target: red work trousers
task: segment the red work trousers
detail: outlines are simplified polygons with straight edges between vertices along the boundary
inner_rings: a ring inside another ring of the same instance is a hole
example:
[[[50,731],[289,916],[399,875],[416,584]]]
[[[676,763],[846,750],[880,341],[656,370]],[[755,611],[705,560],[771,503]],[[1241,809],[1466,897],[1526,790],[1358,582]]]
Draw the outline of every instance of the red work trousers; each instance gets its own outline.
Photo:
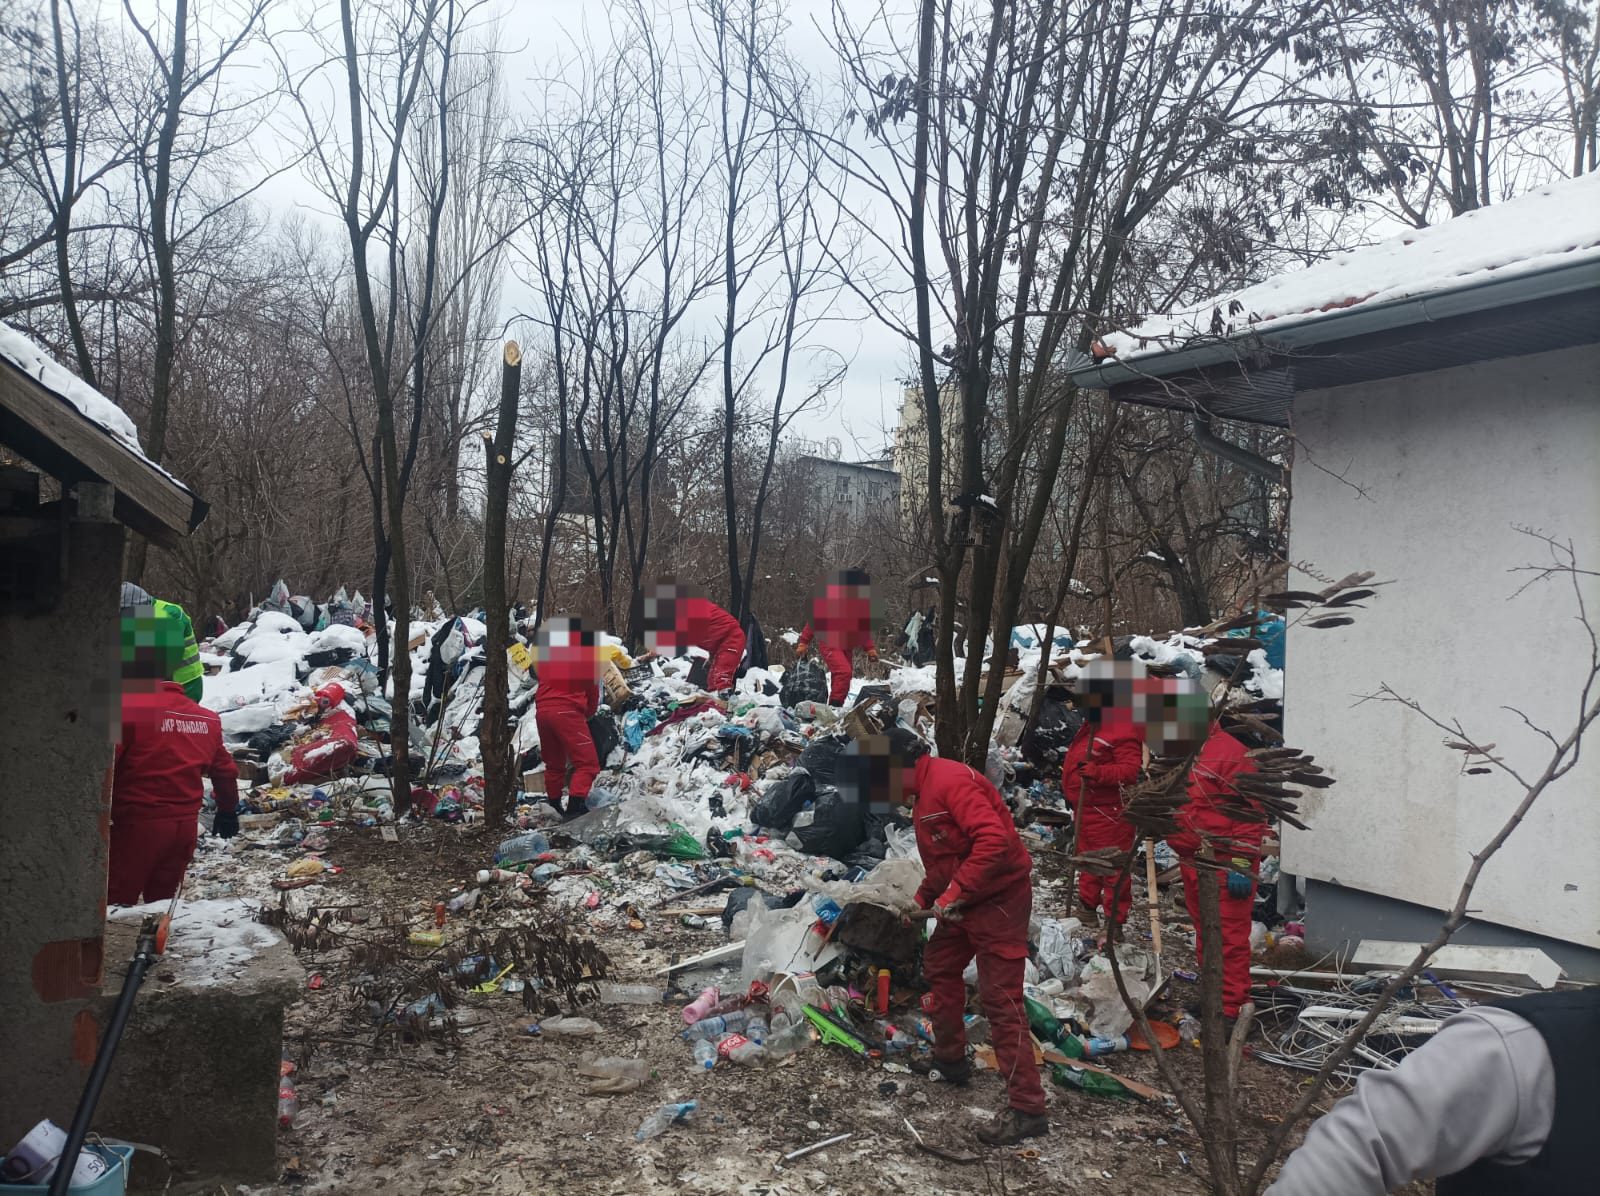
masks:
[[[829,703],[836,706],[841,705],[847,697],[853,676],[853,666],[850,653],[819,640],[817,645],[820,656],[828,672],[830,681]]]
[[[1131,851],[1137,837],[1134,828],[1122,818],[1120,810],[1083,805],[1079,809],[1080,824],[1077,837],[1077,846],[1079,853],[1114,847]],[[1131,904],[1131,875],[1123,877],[1119,886],[1114,877],[1102,877],[1080,871],[1078,879],[1079,896],[1084,906],[1091,911],[1103,903],[1108,916],[1120,924],[1126,921]]]
[[[1230,896],[1227,890],[1226,872],[1212,872],[1213,883],[1218,883],[1222,946],[1223,986],[1223,1012],[1226,1017],[1237,1017],[1241,1006],[1249,999],[1251,957],[1250,940],[1255,894],[1254,876],[1249,897],[1239,898]],[[1197,959],[1204,959],[1205,946],[1202,939],[1199,888],[1202,878],[1200,870],[1186,859],[1181,865],[1186,906],[1194,928]]]
[[[708,667],[707,690],[716,693],[732,687],[746,646],[746,636],[742,630],[729,631],[726,637],[716,643],[705,646],[710,658]]]
[[[536,707],[536,724],[539,735],[541,755],[545,765],[545,782],[548,799],[558,802],[568,790],[567,773],[571,768],[570,792],[573,797],[586,799],[600,770],[596,748],[585,717],[579,710],[571,707],[554,706],[547,709]]]
[[[107,902],[114,905],[133,905],[170,899],[177,892],[196,847],[197,839],[197,814],[196,810],[176,817],[165,814],[144,817],[128,813],[114,814],[110,834],[110,857]]]
[[[966,1036],[963,1018],[966,1006],[966,985],[961,975],[976,956],[980,999],[1001,1075],[1006,1080],[1009,1106],[1026,1114],[1043,1114],[1047,1107],[1035,1060],[1022,991],[1031,905],[1031,885],[1024,884],[968,909],[960,923],[942,921],[924,948],[923,965],[931,996],[929,1015],[935,1032],[934,1058],[948,1063],[965,1057]]]

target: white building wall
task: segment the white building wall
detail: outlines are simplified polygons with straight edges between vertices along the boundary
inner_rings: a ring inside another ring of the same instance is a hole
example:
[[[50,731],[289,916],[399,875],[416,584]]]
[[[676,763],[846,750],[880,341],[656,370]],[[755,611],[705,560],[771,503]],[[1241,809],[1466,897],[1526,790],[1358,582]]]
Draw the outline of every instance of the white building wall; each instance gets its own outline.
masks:
[[[1575,545],[1581,567],[1600,571],[1600,347],[1588,346],[1296,396],[1291,557],[1334,579],[1369,568],[1391,582],[1349,628],[1290,628],[1287,645],[1286,733],[1289,742],[1315,754],[1339,783],[1303,803],[1310,833],[1284,828],[1283,865],[1290,873],[1442,909],[1451,905],[1470,862],[1521,799],[1517,786],[1498,775],[1463,776],[1463,756],[1442,746],[1445,735],[1396,703],[1358,701],[1387,683],[1446,722],[1455,720],[1526,775],[1537,775],[1550,746],[1501,706],[1512,705],[1561,738],[1573,726],[1590,653],[1568,577],[1538,583],[1512,598],[1534,575],[1512,569],[1549,560],[1549,548],[1515,528],[1532,527]],[[1600,733],[1597,729],[1577,767],[1549,791],[1482,874],[1472,905],[1475,918],[1600,948]],[[1583,584],[1588,610],[1600,628],[1600,578]],[[1294,588],[1321,588],[1302,575],[1290,579]]]

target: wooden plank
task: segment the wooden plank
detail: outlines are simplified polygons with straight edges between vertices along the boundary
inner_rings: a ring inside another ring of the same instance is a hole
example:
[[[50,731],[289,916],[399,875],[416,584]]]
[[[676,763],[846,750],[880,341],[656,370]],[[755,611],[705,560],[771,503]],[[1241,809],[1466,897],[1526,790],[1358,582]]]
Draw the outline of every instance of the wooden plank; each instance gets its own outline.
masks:
[[[117,492],[117,517],[149,535],[156,529],[138,525],[152,520],[172,534],[188,535],[197,502],[192,493],[139,457],[112,434],[91,421],[77,409],[8,362],[0,361],[0,403],[35,432],[106,482],[112,483]]]
[[[743,939],[714,949],[710,951],[669,965],[659,970],[657,975],[667,975],[701,966],[723,962],[738,957],[742,957],[745,944]]]

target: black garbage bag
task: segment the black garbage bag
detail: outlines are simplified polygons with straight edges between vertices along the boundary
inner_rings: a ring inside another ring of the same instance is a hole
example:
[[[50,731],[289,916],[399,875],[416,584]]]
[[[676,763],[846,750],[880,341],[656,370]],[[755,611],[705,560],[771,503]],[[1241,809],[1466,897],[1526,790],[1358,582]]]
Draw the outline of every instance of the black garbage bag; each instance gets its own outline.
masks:
[[[588,719],[588,727],[594,742],[597,758],[603,768],[611,754],[621,743],[621,737],[614,717],[609,713],[603,711]]]
[[[691,667],[687,677],[688,683],[702,690],[706,690],[709,676],[709,657],[697,656],[692,658]]]
[[[796,661],[784,674],[780,688],[780,703],[787,708],[791,708],[804,701],[826,703],[828,696],[828,683],[826,670],[822,661],[814,654]]]
[[[865,838],[863,807],[856,801],[842,795],[835,789],[818,787],[809,823],[794,825],[793,830],[803,852],[845,861],[853,854]]]
[[[802,767],[797,767],[781,780],[774,784],[751,806],[750,817],[753,824],[787,832],[792,826],[795,817],[815,795],[815,782],[811,774]]]
[[[1019,746],[1024,758],[1042,771],[1053,765],[1059,766],[1069,745],[1084,721],[1082,714],[1067,703],[1064,690],[1051,686],[1042,702],[1038,719],[1034,729],[1024,736]]]
[[[846,738],[826,737],[814,740],[802,751],[797,763],[810,774],[819,786],[831,786],[835,784],[838,759],[851,742]]]
[[[247,742],[248,749],[263,760],[277,749],[292,739],[295,732],[294,726],[287,724],[277,724],[252,734]]]
[[[343,664],[354,658],[355,654],[353,649],[346,647],[337,647],[308,653],[305,658],[308,667],[314,669]]]
[[[905,927],[898,914],[879,906],[862,903],[846,904],[834,928],[833,940],[877,962],[891,966],[898,975],[901,969],[916,964],[921,954],[920,926]]]

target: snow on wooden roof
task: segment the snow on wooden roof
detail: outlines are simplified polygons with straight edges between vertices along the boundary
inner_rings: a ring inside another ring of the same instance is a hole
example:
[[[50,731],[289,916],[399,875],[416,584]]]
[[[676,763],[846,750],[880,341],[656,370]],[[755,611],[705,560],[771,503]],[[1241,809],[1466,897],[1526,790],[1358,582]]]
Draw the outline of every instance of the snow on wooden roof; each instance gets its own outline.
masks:
[[[98,479],[111,484],[116,490],[115,513],[124,523],[161,543],[171,543],[175,535],[187,535],[203,519],[208,507],[190,489],[144,455],[133,421],[115,403],[59,364],[49,353],[21,332],[0,322],[0,439],[36,466],[68,482]]]
[[[1200,340],[1219,340],[1309,324],[1335,313],[1463,289],[1487,282],[1541,273],[1571,265],[1600,262],[1600,173],[1543,185],[1513,200],[1467,213],[1425,229],[1409,230],[1391,238],[1174,313],[1152,317],[1130,330],[1106,335],[1095,347],[1095,359],[1127,361],[1158,355]]]

